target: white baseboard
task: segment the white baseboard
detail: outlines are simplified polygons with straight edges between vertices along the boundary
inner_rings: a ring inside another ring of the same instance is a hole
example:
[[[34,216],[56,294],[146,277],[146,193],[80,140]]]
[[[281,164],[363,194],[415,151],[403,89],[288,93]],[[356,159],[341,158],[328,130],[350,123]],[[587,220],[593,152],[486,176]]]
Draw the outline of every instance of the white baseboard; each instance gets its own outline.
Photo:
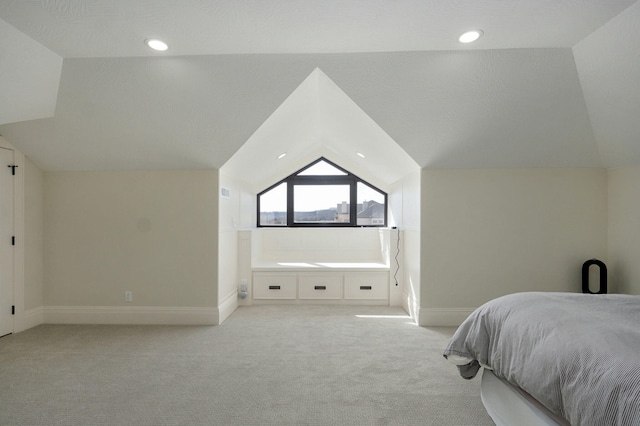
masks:
[[[418,324],[425,327],[434,326],[459,326],[476,308],[420,308],[418,316]]]
[[[22,319],[22,329],[18,331],[23,331],[41,324],[44,322],[44,312],[43,307],[39,307],[31,309],[24,311]]]
[[[217,325],[219,316],[218,308],[194,307],[163,307],[127,306],[46,306],[43,310],[43,323],[56,324],[102,324],[163,325]]]
[[[235,290],[224,298],[220,303],[218,307],[219,315],[218,324],[222,324],[239,306],[238,297],[238,292],[239,291]]]

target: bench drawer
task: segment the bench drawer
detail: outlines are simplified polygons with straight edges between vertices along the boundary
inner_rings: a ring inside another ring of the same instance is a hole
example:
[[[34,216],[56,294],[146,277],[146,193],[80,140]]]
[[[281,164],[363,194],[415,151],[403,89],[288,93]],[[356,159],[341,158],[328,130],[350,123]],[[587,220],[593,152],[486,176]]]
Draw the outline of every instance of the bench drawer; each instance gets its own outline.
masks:
[[[253,277],[253,299],[297,299],[297,278],[296,274],[282,274],[256,273]]]
[[[344,299],[355,299],[378,300],[388,299],[388,290],[389,286],[388,277],[388,273],[371,273],[345,274],[345,284]]]
[[[343,293],[342,275],[335,275],[309,274],[311,275],[300,274],[298,283],[299,299],[342,299]]]

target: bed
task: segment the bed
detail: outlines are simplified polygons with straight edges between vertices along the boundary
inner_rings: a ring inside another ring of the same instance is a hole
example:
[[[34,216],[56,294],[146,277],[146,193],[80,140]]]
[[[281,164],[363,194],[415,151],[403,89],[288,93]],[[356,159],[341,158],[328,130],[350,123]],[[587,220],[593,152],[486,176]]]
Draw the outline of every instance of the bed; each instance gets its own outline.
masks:
[[[489,414],[497,424],[513,424],[511,419],[518,419],[517,424],[626,425],[640,425],[640,296],[529,292],[508,295],[487,302],[472,313],[455,332],[444,351],[444,357],[457,366],[461,377],[471,380],[484,367],[481,389],[483,402]]]

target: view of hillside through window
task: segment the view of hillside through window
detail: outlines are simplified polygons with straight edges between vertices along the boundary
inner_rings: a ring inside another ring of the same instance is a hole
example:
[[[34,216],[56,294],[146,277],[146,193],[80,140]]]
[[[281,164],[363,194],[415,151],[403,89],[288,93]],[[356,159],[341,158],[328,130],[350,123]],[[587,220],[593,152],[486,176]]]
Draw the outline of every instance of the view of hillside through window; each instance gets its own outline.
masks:
[[[349,223],[350,219],[349,210],[343,211],[339,209],[342,205],[344,200],[349,200],[350,189],[349,185],[298,185],[294,187],[294,222],[297,223]]]

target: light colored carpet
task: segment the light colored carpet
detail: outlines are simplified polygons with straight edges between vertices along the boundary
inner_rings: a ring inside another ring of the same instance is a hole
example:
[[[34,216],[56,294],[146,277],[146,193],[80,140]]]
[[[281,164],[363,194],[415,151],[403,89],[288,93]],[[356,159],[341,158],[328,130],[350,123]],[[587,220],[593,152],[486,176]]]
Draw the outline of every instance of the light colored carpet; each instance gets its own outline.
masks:
[[[401,309],[388,307],[292,305],[240,307],[225,323],[218,327],[157,326],[44,325],[0,339],[0,425],[458,425],[493,425],[479,399],[479,377],[469,382],[460,378],[455,367],[442,358],[441,353],[454,328],[422,328],[412,324]]]

